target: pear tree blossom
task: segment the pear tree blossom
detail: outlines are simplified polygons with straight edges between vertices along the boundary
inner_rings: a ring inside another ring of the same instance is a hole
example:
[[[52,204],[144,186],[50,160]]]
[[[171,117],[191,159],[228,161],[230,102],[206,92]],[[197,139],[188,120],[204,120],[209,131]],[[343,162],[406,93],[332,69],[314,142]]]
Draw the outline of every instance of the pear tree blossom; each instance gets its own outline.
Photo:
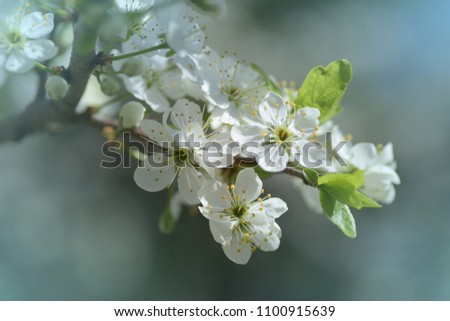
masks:
[[[103,161],[101,167],[135,166],[133,178],[137,188],[151,193],[162,192],[166,198],[166,208],[160,217],[159,228],[164,233],[173,232],[186,208],[201,214],[200,219],[208,221],[213,240],[220,244],[227,258],[236,264],[247,264],[254,252],[277,250],[280,245],[282,222],[279,226],[276,219],[289,211],[285,201],[264,192],[262,180],[276,175],[294,182],[308,207],[327,218],[347,236],[356,238],[356,224],[352,211],[367,208],[377,208],[393,202],[400,178],[397,173],[392,144],[354,143],[352,137],[343,135],[334,118],[346,105],[341,103],[352,76],[352,67],[349,61],[340,58],[324,66],[314,67],[305,78],[291,83],[280,81],[263,68],[226,51],[222,54],[208,46],[201,18],[202,13],[218,17],[225,12],[223,0],[119,0],[102,2],[73,0],[69,1],[33,1],[3,19],[0,25],[0,86],[18,80],[10,74],[31,75],[35,87],[23,80],[22,85],[27,87],[35,100],[23,112],[0,123],[0,142],[12,140],[17,141],[34,132],[59,132],[76,123],[93,126],[105,137],[102,153],[115,144],[119,162],[129,155],[129,164]],[[39,85],[45,92],[35,96],[33,89]]]

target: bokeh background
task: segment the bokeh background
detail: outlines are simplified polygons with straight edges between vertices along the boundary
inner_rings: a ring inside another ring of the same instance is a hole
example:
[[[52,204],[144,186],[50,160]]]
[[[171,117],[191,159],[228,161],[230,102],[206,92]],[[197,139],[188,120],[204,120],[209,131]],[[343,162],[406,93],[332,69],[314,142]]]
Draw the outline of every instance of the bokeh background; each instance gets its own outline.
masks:
[[[88,128],[73,128],[57,135],[36,135],[17,143],[0,144],[0,300],[18,300],[248,300],[276,299],[293,300],[450,300],[450,211],[448,205],[450,185],[450,2],[446,0],[311,1],[265,0],[228,0],[228,14],[218,22],[206,18],[209,44],[218,51],[235,51],[242,57],[258,64],[279,79],[301,81],[313,66],[341,58],[348,58],[354,66],[354,78],[343,101],[344,111],[337,119],[345,133],[351,133],[356,141],[393,142],[402,184],[398,187],[396,203],[379,210],[354,211],[359,235],[353,240],[347,238],[324,217],[308,211],[287,177],[279,176],[266,182],[266,189],[286,200],[291,210],[278,220],[284,234],[279,250],[273,253],[256,252],[247,266],[238,266],[229,261],[211,237],[206,219],[185,212],[172,236],[161,235],[157,226],[158,218],[164,206],[164,193],[150,194],[141,190],[133,183],[132,170],[108,170],[100,168],[102,138],[96,130]]]

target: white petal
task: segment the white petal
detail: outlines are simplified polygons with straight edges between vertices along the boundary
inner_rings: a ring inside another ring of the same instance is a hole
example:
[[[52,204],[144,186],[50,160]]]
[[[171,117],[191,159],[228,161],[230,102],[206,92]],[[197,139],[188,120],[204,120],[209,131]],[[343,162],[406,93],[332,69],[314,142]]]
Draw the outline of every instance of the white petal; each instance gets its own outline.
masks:
[[[274,234],[276,234],[280,239],[282,236],[282,232],[280,226],[278,224],[274,222],[272,226],[272,230]]]
[[[233,140],[240,143],[240,144],[250,142],[256,142],[254,143],[260,142],[263,140],[262,131],[264,134],[264,130],[258,127],[245,125],[246,126],[233,126],[232,130],[231,131],[231,136]]]
[[[400,184],[400,178],[396,172],[395,170],[390,167],[381,165],[377,165],[372,167],[365,173],[365,185],[371,184],[372,180],[387,181],[390,183],[396,184]]]
[[[143,167],[137,167],[134,174],[134,179],[137,185],[141,188],[149,192],[156,192],[162,190],[171,184],[175,176],[176,172],[174,166],[167,165],[163,165],[156,167],[151,166],[146,159]],[[154,156],[156,160],[157,158],[161,161],[162,157],[155,154],[148,157]]]
[[[260,149],[258,157],[258,165],[264,170],[268,172],[279,172],[283,171],[286,167],[289,159],[289,155],[284,149],[283,147],[273,144],[271,145],[266,145]]]
[[[255,202],[249,207],[248,212],[248,213],[245,219],[250,222],[253,226],[267,226],[268,224],[272,224],[274,220],[272,217],[268,217],[264,211],[264,208],[261,207],[259,203]]]
[[[160,77],[161,89],[170,99],[175,100],[182,98],[186,94],[182,86],[182,81],[180,72],[178,69],[174,69],[163,73]]]
[[[234,234],[232,238],[226,244],[222,245],[223,250],[226,255],[229,259],[235,263],[240,264],[246,264],[250,258],[252,253],[251,248],[249,244],[241,240],[235,235]]]
[[[377,151],[375,145],[370,143],[359,143],[352,147],[352,154],[351,163],[355,166],[362,170],[366,170],[375,158],[377,155]]]
[[[382,150],[378,155],[377,163],[380,164],[385,165],[389,165],[393,163],[394,161],[393,147],[392,143],[387,143]]]
[[[169,103],[167,99],[156,86],[148,87],[147,81],[141,76],[136,76],[132,77],[124,77],[124,83],[127,90],[137,98],[145,101],[155,112],[162,113],[169,109]]]
[[[160,146],[167,146],[173,141],[172,137],[168,134],[162,124],[154,120],[146,119],[145,119],[141,121],[140,126],[141,130],[145,133],[150,140],[154,141]]]
[[[40,38],[48,34],[53,30],[54,26],[54,17],[52,13],[48,13],[44,15],[40,12],[34,12],[25,16],[22,21],[20,26],[20,30],[23,34],[29,38],[34,39]]]
[[[238,109],[234,103],[230,103],[227,107],[226,109],[216,108],[214,108],[211,114],[211,119],[220,123],[221,124],[236,125],[240,125],[240,123],[241,117]]]
[[[146,103],[150,105],[150,106],[155,112],[162,113],[169,109],[170,107],[169,103],[167,99],[164,95],[157,87],[153,86],[149,88],[144,92],[143,98]]]
[[[5,66],[6,70],[11,72],[14,73],[25,73],[33,69],[34,65],[34,61],[29,58],[25,55],[23,51],[17,51],[12,53],[11,53],[9,57],[7,59]]]
[[[209,223],[210,229],[215,241],[221,244],[224,244],[229,241],[234,227],[237,223],[235,221],[227,220],[215,221],[211,220]]]
[[[189,204],[195,204],[200,203],[199,196],[198,198],[198,193],[202,185],[203,181],[203,176],[200,172],[193,168],[188,166],[183,168],[179,171],[178,179],[177,180],[180,193],[184,200]]]
[[[57,53],[58,49],[51,40],[44,39],[40,39],[36,40],[31,40],[26,43],[23,49],[25,54],[31,59],[43,61],[53,58]]]
[[[288,105],[286,105],[284,99],[279,95],[272,92],[268,92],[266,96],[260,105],[259,110],[260,115],[263,120],[268,124],[276,124],[276,125],[285,123],[288,111]]]
[[[320,111],[318,109],[309,107],[305,107],[298,110],[295,115],[295,120],[294,124],[296,130],[301,131],[308,134],[313,132],[318,124],[319,126],[319,121],[318,119],[320,115]]]
[[[280,244],[280,240],[277,234],[270,228],[265,227],[267,228],[257,228],[256,233],[252,238],[254,242],[258,247],[260,249],[264,251],[273,251],[277,250]]]
[[[144,1],[146,0],[115,0],[115,3],[119,11],[128,13],[139,12],[149,8],[153,3],[154,2],[150,0]]]
[[[230,194],[226,188],[225,185],[217,181],[208,180],[204,183],[200,189],[198,194],[201,202],[203,206],[207,207],[211,207],[213,209],[220,211],[231,206],[231,198]]]
[[[276,218],[280,217],[283,214],[288,210],[287,204],[282,200],[280,198],[274,197],[263,201],[264,205],[264,210],[267,215]]]
[[[172,108],[171,113],[171,120],[174,126],[178,129],[183,129],[194,123],[202,122],[202,115],[200,107],[195,103],[191,102],[186,99],[179,99]]]
[[[361,189],[362,192],[368,196],[379,202],[386,204],[390,204],[394,201],[395,197],[395,187],[392,185],[387,185],[380,189],[381,188],[369,188],[365,187]]]
[[[257,199],[261,192],[263,185],[262,181],[256,173],[252,168],[247,168],[241,171],[240,171],[236,179],[235,188],[234,192],[238,195],[243,199],[245,199],[249,202]]]

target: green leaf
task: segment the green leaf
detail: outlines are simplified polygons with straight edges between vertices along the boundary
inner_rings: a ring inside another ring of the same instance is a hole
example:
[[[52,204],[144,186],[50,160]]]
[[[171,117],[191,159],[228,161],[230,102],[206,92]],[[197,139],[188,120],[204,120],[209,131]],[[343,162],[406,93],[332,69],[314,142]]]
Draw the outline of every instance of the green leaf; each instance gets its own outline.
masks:
[[[318,180],[318,184],[320,185],[327,184],[339,184],[344,181],[349,184],[355,187],[356,188],[362,187],[364,183],[364,172],[360,170],[357,169],[350,173],[339,173],[335,174],[333,173],[321,176]]]
[[[356,189],[364,185],[364,174],[361,170],[356,170],[351,173],[329,174],[319,177],[318,182],[319,189],[326,192],[337,200],[345,204],[354,208],[359,209],[366,207],[377,208],[382,206]]]
[[[345,92],[352,77],[352,68],[350,62],[344,59],[333,61],[327,66],[317,66],[310,71],[299,90],[297,98],[295,102],[298,108],[306,107],[306,106],[318,108],[321,113],[320,118],[321,124],[336,115],[340,110],[339,102]]]
[[[325,191],[320,191],[320,198],[321,204],[325,214],[330,220],[334,224],[347,236],[351,238],[355,238],[357,236],[355,220],[348,206],[340,202],[333,197]]]
[[[322,190],[320,190],[320,201],[324,214],[328,216],[329,217],[331,217],[334,211],[336,201],[337,200],[328,193]]]
[[[319,175],[318,174],[315,170],[309,168],[305,168],[304,170],[303,168],[303,172],[307,179],[312,185],[317,186],[318,184]]]

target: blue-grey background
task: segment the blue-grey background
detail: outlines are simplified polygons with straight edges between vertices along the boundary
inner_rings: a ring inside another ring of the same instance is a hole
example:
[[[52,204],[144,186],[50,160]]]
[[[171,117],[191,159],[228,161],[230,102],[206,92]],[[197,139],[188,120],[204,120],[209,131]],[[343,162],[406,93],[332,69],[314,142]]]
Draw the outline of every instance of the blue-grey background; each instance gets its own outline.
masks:
[[[237,266],[230,262],[213,240],[206,219],[185,212],[173,236],[162,235],[157,228],[158,217],[164,206],[164,193],[150,194],[138,189],[132,179],[132,170],[100,170],[102,138],[96,130],[88,128],[74,128],[57,135],[36,135],[19,142],[0,145],[0,299],[166,300],[290,299],[299,300],[450,300],[450,243],[448,202],[450,190],[450,2],[445,0],[339,1],[229,0],[227,17],[218,21],[208,20],[208,43],[218,51],[234,51],[247,60],[255,62],[280,79],[301,81],[311,67],[340,58],[348,58],[354,66],[354,78],[343,101],[344,111],[337,119],[345,133],[351,133],[356,141],[393,142],[402,185],[398,187],[396,203],[379,210],[355,211],[359,237],[353,240],[346,238],[322,216],[310,213],[286,177],[280,176],[266,182],[266,190],[285,199],[291,210],[278,220],[283,230],[282,242],[278,251],[271,253],[256,252],[247,266]]]

